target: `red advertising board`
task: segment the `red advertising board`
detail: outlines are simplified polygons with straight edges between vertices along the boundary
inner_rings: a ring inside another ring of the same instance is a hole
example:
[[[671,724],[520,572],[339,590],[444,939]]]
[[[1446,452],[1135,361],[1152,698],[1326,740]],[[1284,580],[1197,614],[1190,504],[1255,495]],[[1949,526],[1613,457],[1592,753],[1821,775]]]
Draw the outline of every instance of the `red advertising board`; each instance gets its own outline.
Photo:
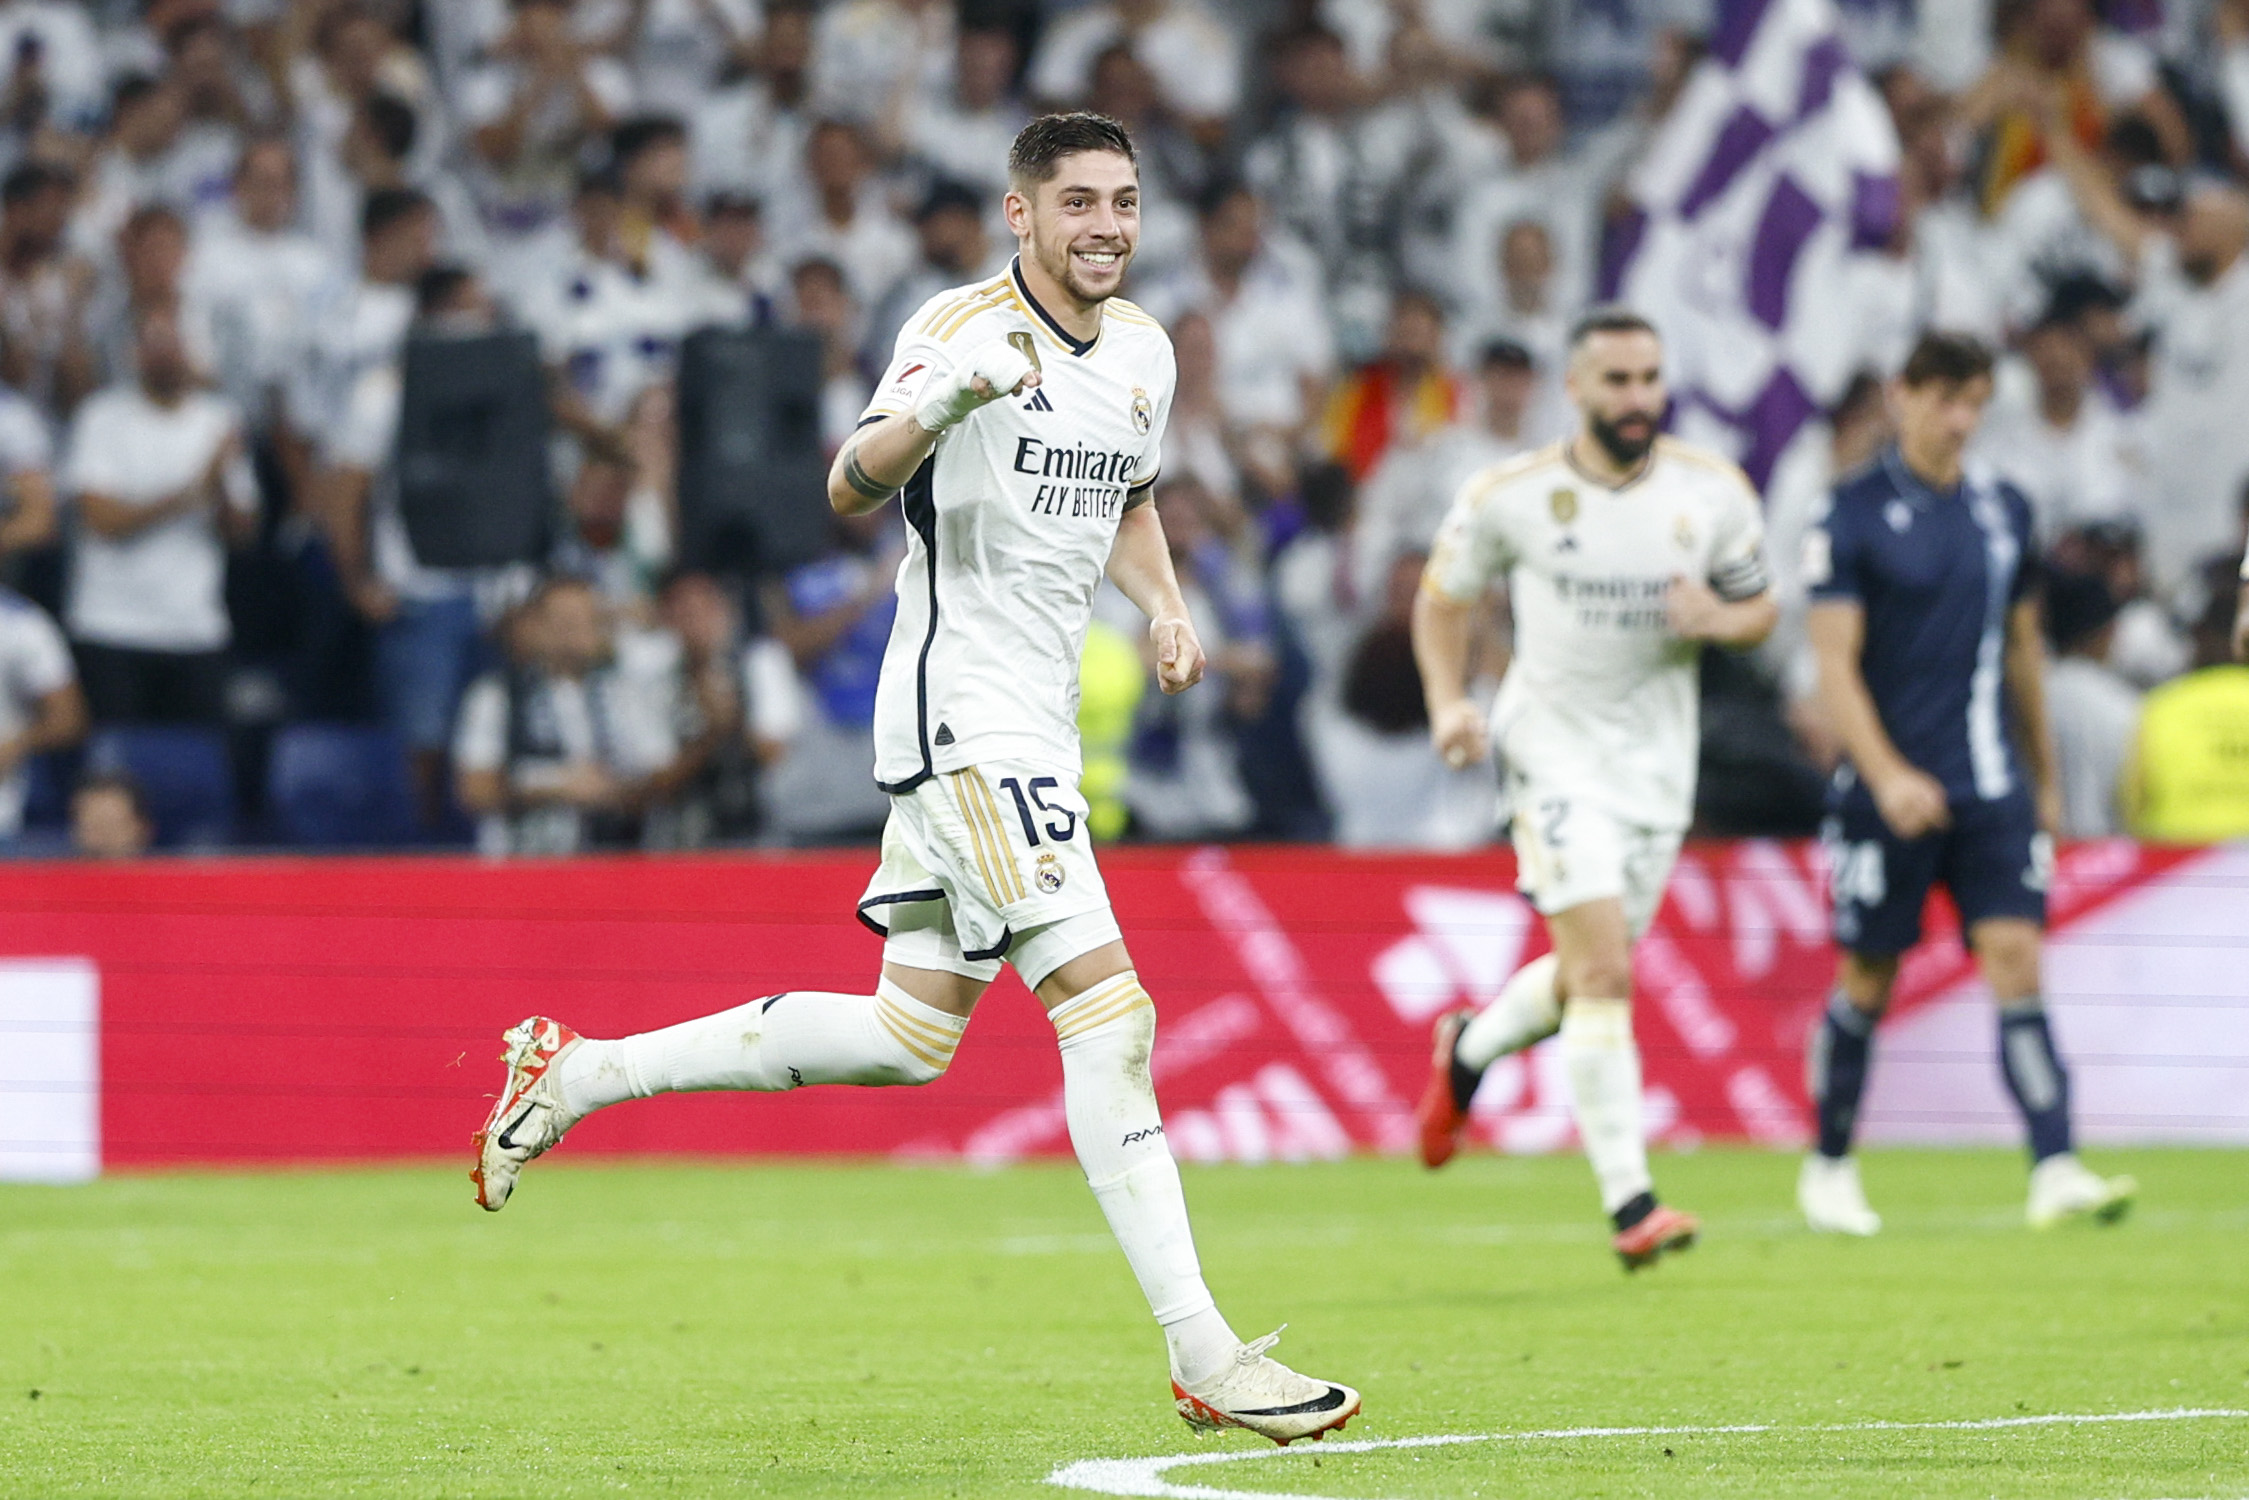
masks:
[[[850,917],[872,861],[855,852],[501,863],[445,859],[269,860],[0,869],[0,966],[90,968],[98,993],[98,1159],[104,1166],[462,1154],[498,1079],[497,1035],[525,1014],[549,1013],[594,1036],[651,1028],[784,990],[868,991],[881,944]],[[1255,1160],[1403,1149],[1425,1067],[1429,1020],[1444,1007],[1484,998],[1546,939],[1513,887],[1510,855],[1363,856],[1316,848],[1122,849],[1104,855],[1104,869],[1138,967],[1162,1017],[1156,1064],[1170,1139],[1183,1157]],[[1801,1041],[1832,974],[1817,848],[1757,842],[1690,846],[1637,963],[1650,1133],[1681,1144],[1704,1138],[1795,1142],[1803,1130]],[[986,996],[950,1074],[927,1088],[661,1098],[605,1112],[572,1135],[571,1152],[832,1153],[962,1156],[993,1161],[1067,1150],[1052,1033],[1011,974]],[[2225,852],[2156,851],[2118,842],[2067,850],[2053,898],[2059,939],[2153,893],[2177,945],[2230,943],[2244,861]],[[1567,1145],[1569,1128],[1549,1056],[1537,1051],[1496,1068],[1477,1104],[1477,1132],[1505,1150]],[[1932,909],[1933,942],[1907,968],[1899,1022],[1971,986],[1946,913]],[[2236,1031],[2249,1012],[2249,987],[2222,965],[2218,998]],[[1912,1114],[1912,1065],[1899,1063],[1902,1110]]]

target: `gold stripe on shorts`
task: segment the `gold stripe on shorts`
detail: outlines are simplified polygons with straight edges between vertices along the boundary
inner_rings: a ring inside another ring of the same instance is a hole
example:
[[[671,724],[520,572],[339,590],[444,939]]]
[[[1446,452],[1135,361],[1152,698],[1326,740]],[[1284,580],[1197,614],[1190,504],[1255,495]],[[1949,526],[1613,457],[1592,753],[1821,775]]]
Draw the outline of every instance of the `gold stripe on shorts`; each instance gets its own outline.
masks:
[[[1005,851],[1004,839],[990,819],[971,779],[973,768],[949,774],[956,803],[970,837],[971,849],[987,893],[994,905],[1007,905],[1012,899],[1000,873]]]
[[[971,766],[961,771],[962,783],[969,791],[969,800],[978,804],[982,811],[984,826],[991,841],[998,873],[992,887],[996,901],[1004,906],[1027,898],[1028,891],[1007,836],[1004,816],[993,792],[978,768]]]

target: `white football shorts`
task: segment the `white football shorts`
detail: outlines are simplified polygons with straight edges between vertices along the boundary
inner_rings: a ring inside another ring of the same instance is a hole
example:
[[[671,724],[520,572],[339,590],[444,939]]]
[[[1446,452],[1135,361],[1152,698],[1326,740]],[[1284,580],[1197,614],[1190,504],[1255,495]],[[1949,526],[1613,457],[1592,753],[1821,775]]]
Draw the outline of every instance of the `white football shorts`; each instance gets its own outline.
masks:
[[[1087,805],[1073,776],[1025,762],[1004,761],[933,775],[910,791],[893,796],[882,844],[882,861],[857,908],[861,921],[885,937],[885,960],[991,981],[1005,959],[1033,989],[1063,963],[1121,938],[1086,827]]]
[[[1518,860],[1518,887],[1541,913],[1549,916],[1592,901],[1615,898],[1622,901],[1633,939],[1637,940],[1653,922],[1682,842],[1682,832],[1625,822],[1602,806],[1519,777],[1513,780],[1511,836]]]

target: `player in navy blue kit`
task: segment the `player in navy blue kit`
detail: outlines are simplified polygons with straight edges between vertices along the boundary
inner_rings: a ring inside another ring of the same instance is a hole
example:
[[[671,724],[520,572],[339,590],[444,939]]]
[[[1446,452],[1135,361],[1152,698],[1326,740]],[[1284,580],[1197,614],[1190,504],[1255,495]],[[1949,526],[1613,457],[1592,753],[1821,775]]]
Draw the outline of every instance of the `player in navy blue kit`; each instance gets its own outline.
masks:
[[[1834,778],[1826,834],[1833,863],[1834,936],[1841,951],[1837,986],[1810,1041],[1809,1080],[1818,1118],[1818,1150],[1804,1162],[1798,1201],[1814,1230],[1871,1235],[1881,1226],[1862,1190],[1850,1147],[1877,1022],[1889,1003],[1901,955],[1918,941],[1929,888],[1942,880],[1959,909],[1965,938],[1998,1005],[2000,1068],[2027,1125],[2033,1165],[2027,1219],[2036,1228],[2083,1216],[2111,1222],[2128,1208],[2135,1184],[2096,1176],[2073,1155],[2068,1080],[2041,1003],[2040,952],[2059,798],[2047,720],[2030,508],[2018,490],[1962,461],[1993,386],[1991,352],[1963,334],[1922,336],[1890,391],[1898,442],[1836,487],[1828,515],[1808,534],[1804,570],[1812,601],[1808,621],[1823,700],[1848,757]]]

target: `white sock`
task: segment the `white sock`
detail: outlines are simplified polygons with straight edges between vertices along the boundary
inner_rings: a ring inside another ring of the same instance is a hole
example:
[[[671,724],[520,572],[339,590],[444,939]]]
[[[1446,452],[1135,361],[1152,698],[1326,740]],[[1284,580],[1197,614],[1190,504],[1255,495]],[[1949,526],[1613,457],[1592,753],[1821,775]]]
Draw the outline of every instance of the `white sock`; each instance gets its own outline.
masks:
[[[1557,992],[1558,958],[1550,952],[1517,970],[1493,1001],[1472,1018],[1459,1035],[1454,1054],[1462,1064],[1479,1072],[1490,1067],[1498,1058],[1523,1049],[1554,1034],[1562,1023],[1562,1007]]]
[[[1630,1000],[1571,998],[1564,1007],[1559,1030],[1576,1126],[1600,1187],[1604,1210],[1611,1212],[1652,1187],[1641,1120],[1641,1067],[1633,1030]]]
[[[1239,1341],[1217,1309],[1202,1277],[1177,1168],[1165,1140],[1149,1068],[1155,1029],[1154,1007],[1134,972],[1128,971],[1076,995],[1049,1013],[1058,1037],[1064,1075],[1066,1116],[1073,1146],[1093,1192],[1166,1337],[1174,1373],[1186,1384],[1204,1380],[1231,1359]]]
[[[966,1019],[925,1005],[886,979],[872,996],[793,991],[666,1028],[611,1041],[586,1040],[558,1065],[557,1085],[565,1108],[582,1114],[620,1101],[665,1092],[720,1090],[783,1091],[809,1084],[924,1084],[943,1074],[967,1025]]]

